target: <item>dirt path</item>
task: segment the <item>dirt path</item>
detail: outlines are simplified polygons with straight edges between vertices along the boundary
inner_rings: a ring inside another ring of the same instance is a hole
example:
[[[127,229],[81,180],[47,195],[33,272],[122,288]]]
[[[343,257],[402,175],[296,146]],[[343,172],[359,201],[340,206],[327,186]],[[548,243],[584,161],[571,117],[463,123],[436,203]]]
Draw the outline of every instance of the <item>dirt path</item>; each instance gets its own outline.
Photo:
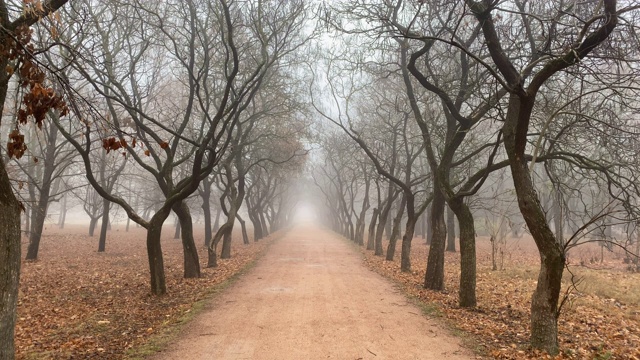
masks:
[[[420,309],[409,303],[390,282],[364,267],[357,253],[343,240],[328,232],[312,227],[299,227],[272,245],[268,252],[251,271],[212,302],[205,311],[190,323],[176,342],[152,359],[279,359],[474,359],[473,353],[461,347],[459,340],[443,331],[438,323],[420,315]]]

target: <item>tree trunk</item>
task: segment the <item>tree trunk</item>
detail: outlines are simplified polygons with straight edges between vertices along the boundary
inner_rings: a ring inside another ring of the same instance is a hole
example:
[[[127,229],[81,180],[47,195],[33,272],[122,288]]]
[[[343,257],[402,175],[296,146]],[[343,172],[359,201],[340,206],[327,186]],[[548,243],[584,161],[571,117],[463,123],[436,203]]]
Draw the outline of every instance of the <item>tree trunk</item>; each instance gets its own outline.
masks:
[[[541,263],[537,286],[532,297],[531,312],[531,344],[533,348],[544,350],[553,355],[557,354],[559,350],[557,334],[557,311],[562,277],[565,261],[565,256],[548,224],[538,196],[533,184],[524,155],[526,144],[526,129],[520,122],[530,114],[535,97],[521,98],[517,95],[511,95],[505,123],[503,127],[504,137],[504,146],[509,159],[511,172],[520,210],[539,251]]]
[[[164,207],[154,214],[149,222],[149,227],[147,230],[147,245],[148,259],[149,265],[151,282],[150,280],[152,294],[157,295],[161,295],[166,294],[166,285],[161,244],[161,234],[163,225],[170,213],[170,209]]]
[[[378,216],[378,212],[379,212],[377,208],[375,208],[374,207],[372,216],[370,222],[368,232],[368,236],[366,250],[372,250],[374,249],[375,239],[375,232],[376,224]]]
[[[201,192],[203,201],[202,205],[204,220],[204,243],[205,247],[209,247],[212,237],[212,225],[211,212],[210,195],[210,191],[204,190],[206,191]]]
[[[213,232],[217,232],[219,230],[220,226],[220,219],[222,211],[222,209],[220,208],[218,208],[215,220],[213,226]]]
[[[95,229],[98,221],[100,218],[101,217],[90,218],[89,231],[89,236],[92,237],[94,236]]]
[[[419,218],[415,216],[408,216],[407,220],[406,225],[405,233],[402,240],[401,261],[401,272],[411,272],[411,263],[410,256],[412,240],[414,235],[416,223]]]
[[[222,259],[227,259],[231,258],[231,247],[233,227],[234,221],[233,223],[232,221],[230,230],[227,231],[224,235],[222,239],[222,247],[220,257]]]
[[[427,212],[425,212],[424,217],[424,228],[425,234],[426,244],[430,246],[431,244],[431,240],[433,236],[432,215],[433,211],[432,210],[432,206],[433,205],[429,206]]]
[[[395,253],[395,249],[397,241],[400,235],[400,225],[402,218],[404,214],[404,209],[406,205],[406,201],[407,197],[403,193],[403,196],[398,207],[396,215],[393,220],[393,224],[392,229],[389,240],[386,257],[386,261],[393,261]]]
[[[67,206],[67,195],[65,194],[62,199],[60,206],[60,211],[58,225],[60,229],[64,229],[65,224],[66,220]]]
[[[391,236],[393,229],[393,208],[389,209],[388,214],[385,219],[385,225],[384,232],[387,238],[391,238]]]
[[[260,219],[260,224],[261,222],[263,236],[268,236],[271,232],[269,228],[269,225],[264,214],[264,211],[260,211],[259,215]]]
[[[446,251],[451,252],[456,252],[455,241],[456,236],[455,225],[455,215],[452,209],[449,206],[447,209],[447,244]]]
[[[25,205],[25,210],[23,211],[25,220],[24,223],[25,223],[24,230],[24,234],[28,236],[29,236],[30,232],[30,223],[31,216],[29,215],[30,213],[30,209],[31,207],[27,205],[26,207]]]
[[[357,220],[356,227],[356,238],[355,240],[357,244],[361,246],[364,245],[364,235],[366,224],[366,213],[370,205],[369,202],[369,192],[370,182],[368,179],[366,182],[364,198],[360,212]]]
[[[460,243],[461,269],[459,295],[459,303],[460,307],[474,307],[477,305],[476,294],[476,262],[475,233],[474,218],[469,208],[464,202],[464,198],[457,197],[450,200],[450,205],[458,219],[460,230]]]
[[[229,222],[225,222],[216,233],[213,238],[211,245],[208,249],[208,262],[207,267],[217,267],[217,246],[222,238],[232,227]]]
[[[557,241],[559,245],[564,245],[564,231],[563,227],[564,217],[562,206],[561,198],[562,196],[557,189],[554,189],[554,200],[553,204],[554,214],[554,228]]]
[[[384,255],[382,243],[382,238],[386,223],[386,217],[385,217],[388,213],[386,214],[381,212],[378,217],[378,222],[376,230],[375,240],[374,247],[374,255],[378,256],[382,256]]]
[[[175,226],[174,239],[180,239],[181,237],[181,223],[179,219],[176,219]]]
[[[38,202],[34,208],[28,247],[27,251],[26,260],[36,260],[38,255],[39,247],[46,217],[49,200],[51,182],[50,177],[45,174],[45,178],[43,180],[43,185],[40,190]],[[46,171],[50,171],[48,168]]]
[[[108,226],[110,219],[109,213],[110,209],[110,203],[107,199],[103,199],[103,212],[101,228],[99,240],[98,252],[103,252],[105,251]]]
[[[251,221],[253,225],[254,237],[254,242],[256,242],[263,237],[262,228],[259,217],[256,213],[254,208],[249,212],[249,216]]]
[[[444,289],[444,255],[446,243],[446,228],[444,218],[445,200],[443,195],[438,189],[441,187],[434,184],[434,193],[431,208],[431,222],[430,226],[431,232],[430,241],[430,246],[425,277],[424,287],[428,289],[440,291]]]
[[[179,201],[173,207],[174,212],[178,217],[178,223],[181,230],[181,235],[183,251],[184,278],[198,278],[201,276],[199,259],[194,239],[192,218],[188,206],[184,201]]]
[[[20,215],[20,205],[13,192],[5,167],[2,156],[0,156],[0,217],[3,221],[0,221],[0,359],[13,360],[15,355],[14,340],[14,334],[20,272],[21,248]]]
[[[40,243],[46,215],[46,209],[41,209],[38,203],[33,209],[32,214],[31,230],[29,234],[29,244],[27,249],[26,260],[36,260],[38,256],[39,246]]]
[[[246,224],[243,218],[237,214],[236,213],[236,217],[241,226],[243,240],[243,244],[246,245],[250,244],[250,243],[246,226]]]

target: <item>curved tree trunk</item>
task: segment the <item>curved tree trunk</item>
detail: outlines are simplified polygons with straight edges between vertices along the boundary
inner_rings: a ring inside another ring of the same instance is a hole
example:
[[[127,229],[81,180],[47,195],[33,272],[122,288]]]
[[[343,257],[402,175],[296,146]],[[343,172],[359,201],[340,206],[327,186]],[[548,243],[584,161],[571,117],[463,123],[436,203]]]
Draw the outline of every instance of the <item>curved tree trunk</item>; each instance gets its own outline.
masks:
[[[178,223],[181,229],[181,235],[183,250],[184,278],[198,278],[201,276],[199,259],[194,239],[192,218],[188,206],[184,201],[180,201],[173,206],[173,210],[178,217]]]
[[[161,245],[161,240],[162,226],[170,213],[170,209],[163,207],[151,217],[147,231],[147,237],[146,241],[151,282],[150,280],[152,294],[157,295],[162,295],[166,293],[166,285],[162,252]]]
[[[232,229],[232,226],[226,221],[218,230],[214,236],[211,245],[208,249],[208,262],[207,267],[217,267],[217,246],[220,241],[227,232]]]
[[[519,125],[520,119],[530,113],[533,106],[534,98],[522,98],[511,94],[507,118],[503,127],[504,135],[504,146],[509,159],[512,177],[520,211],[533,237],[540,254],[540,269],[537,285],[532,297],[531,310],[531,344],[533,348],[542,349],[551,354],[557,354],[559,350],[557,331],[558,304],[565,261],[565,255],[558,243],[555,235],[547,223],[545,215],[531,178],[526,161],[523,155],[526,142],[526,136],[519,136]],[[521,144],[517,139],[523,139]]]

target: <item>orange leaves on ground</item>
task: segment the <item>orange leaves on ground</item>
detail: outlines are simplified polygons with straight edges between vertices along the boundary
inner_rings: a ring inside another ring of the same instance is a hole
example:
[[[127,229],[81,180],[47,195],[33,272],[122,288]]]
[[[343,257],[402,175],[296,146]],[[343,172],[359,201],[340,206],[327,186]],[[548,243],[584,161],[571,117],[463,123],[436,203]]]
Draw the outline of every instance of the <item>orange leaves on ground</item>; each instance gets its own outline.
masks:
[[[74,227],[63,231],[55,229],[46,230],[42,241],[39,261],[23,263],[19,298],[16,340],[18,359],[36,358],[41,359],[89,358],[96,359],[122,359],[129,350],[147,342],[150,338],[167,327],[177,323],[184,314],[190,311],[194,302],[204,299],[214,286],[233,276],[265,249],[268,239],[246,246],[238,239],[234,238],[232,259],[218,259],[219,267],[212,269],[202,268],[202,279],[183,279],[182,250],[181,241],[170,238],[168,229],[162,243],[167,281],[168,295],[159,297],[150,295],[144,231],[139,228],[127,232],[114,228],[107,239],[107,253],[96,253],[97,237],[92,238],[85,235],[86,227]],[[202,236],[196,236],[202,267],[206,262],[206,250],[202,245]]]
[[[450,320],[454,327],[472,335],[477,348],[490,357],[498,359],[619,359],[640,360],[640,303],[625,304],[621,301],[599,296],[585,291],[572,294],[559,319],[559,337],[561,353],[554,357],[529,348],[530,299],[536,284],[539,259],[534,247],[520,246],[507,256],[504,271],[491,271],[490,245],[487,239],[478,239],[478,268],[477,287],[478,307],[474,309],[463,309],[458,306],[458,295],[460,271],[459,253],[446,253],[445,274],[445,291],[437,292],[424,289],[423,285],[428,248],[422,239],[414,239],[411,256],[414,272],[405,274],[400,271],[399,254],[397,261],[389,262],[365,250],[364,262],[374,270],[400,283],[407,293],[427,303],[436,304],[444,316]],[[610,272],[611,281],[632,276],[640,282],[640,274],[629,274],[613,267],[602,271]]]

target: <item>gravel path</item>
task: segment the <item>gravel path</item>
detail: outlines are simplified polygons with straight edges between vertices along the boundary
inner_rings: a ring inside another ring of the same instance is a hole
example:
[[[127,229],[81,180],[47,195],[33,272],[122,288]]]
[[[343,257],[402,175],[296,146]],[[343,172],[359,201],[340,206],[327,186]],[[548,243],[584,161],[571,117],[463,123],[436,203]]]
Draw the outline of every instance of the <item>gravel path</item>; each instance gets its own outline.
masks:
[[[151,359],[234,359],[258,359],[262,360],[313,359],[474,359],[474,355],[460,345],[460,340],[449,334],[434,320],[427,319],[388,281],[364,266],[358,253],[348,243],[329,232],[310,226],[296,228],[274,243],[265,255],[252,270],[208,305],[206,310],[187,325],[177,341]]]

